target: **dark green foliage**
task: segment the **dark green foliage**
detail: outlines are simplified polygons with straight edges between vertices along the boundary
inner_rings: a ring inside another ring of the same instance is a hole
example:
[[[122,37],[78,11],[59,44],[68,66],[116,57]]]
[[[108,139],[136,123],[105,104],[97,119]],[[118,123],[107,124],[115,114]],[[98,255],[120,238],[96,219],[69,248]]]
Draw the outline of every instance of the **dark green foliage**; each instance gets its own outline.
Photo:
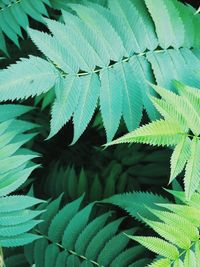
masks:
[[[61,262],[63,262],[63,266],[69,266],[70,262],[74,262],[79,266],[127,266],[138,258],[145,251],[140,247],[127,248],[129,241],[123,232],[128,234],[135,233],[138,228],[120,229],[125,217],[117,218],[114,211],[104,211],[99,213],[97,207],[92,203],[84,207],[82,204],[83,197],[67,204],[59,210],[60,198],[53,201],[46,207],[47,211],[40,218],[45,220],[34,230],[43,238],[35,242],[25,248],[25,254],[30,264],[34,263],[38,266],[60,266]],[[40,251],[44,251],[44,253],[40,253]]]

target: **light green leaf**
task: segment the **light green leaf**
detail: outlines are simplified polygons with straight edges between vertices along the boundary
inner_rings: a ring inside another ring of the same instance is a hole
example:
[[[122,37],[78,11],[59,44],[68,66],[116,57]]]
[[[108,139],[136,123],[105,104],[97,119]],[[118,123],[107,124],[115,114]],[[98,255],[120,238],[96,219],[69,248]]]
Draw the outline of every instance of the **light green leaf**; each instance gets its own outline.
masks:
[[[159,238],[154,237],[140,236],[132,236],[128,235],[128,237],[134,240],[147,248],[152,251],[160,255],[172,260],[176,260],[179,256],[179,253],[177,248],[173,245]]]
[[[171,162],[171,170],[169,183],[171,183],[176,177],[184,168],[186,163],[189,158],[190,154],[190,146],[191,142],[189,138],[185,135],[186,136],[182,136],[182,140],[179,141],[181,142],[177,144],[175,148],[171,157],[170,164]]]
[[[158,120],[143,126],[136,130],[121,137],[110,143],[106,144],[106,146],[109,145],[117,144],[122,143],[131,143],[133,142],[138,143],[142,143],[146,144],[155,145],[169,146],[174,145],[178,143],[182,140],[182,130],[179,124],[173,121]]]
[[[191,143],[191,153],[190,158],[189,158],[187,163],[186,168],[184,179],[185,189],[186,199],[188,199],[189,200],[192,195],[198,187],[199,186],[200,178],[200,160],[199,162],[200,154],[200,142],[197,137],[193,137],[193,139]]]

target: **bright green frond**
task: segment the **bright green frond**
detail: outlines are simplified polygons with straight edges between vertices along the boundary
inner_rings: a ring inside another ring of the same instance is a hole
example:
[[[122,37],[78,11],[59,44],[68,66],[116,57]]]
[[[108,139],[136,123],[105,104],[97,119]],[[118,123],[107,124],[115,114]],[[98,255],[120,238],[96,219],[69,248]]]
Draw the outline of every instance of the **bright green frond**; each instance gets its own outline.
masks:
[[[176,146],[174,150],[170,160],[171,168],[170,179],[169,183],[173,181],[176,177],[184,168],[188,159],[189,159],[190,155],[190,148],[191,142],[189,138],[185,135],[185,136],[183,135],[181,140],[180,141]]]
[[[186,196],[186,197],[188,200],[198,187],[200,179],[200,163],[199,159],[200,155],[200,142],[198,138],[196,137],[194,137],[191,143],[191,153],[187,163],[186,168],[184,180]]]
[[[138,143],[142,143],[146,144],[155,145],[169,146],[177,144],[182,140],[182,136],[183,134],[182,129],[179,124],[173,121],[158,120],[143,126],[136,130],[120,138],[119,138],[112,142],[106,145],[110,145],[122,143],[131,143],[133,142]]]
[[[140,236],[132,236],[128,235],[128,237],[138,242],[150,250],[160,255],[172,260],[176,260],[179,256],[179,252],[177,248],[173,245],[159,238],[154,237]]]

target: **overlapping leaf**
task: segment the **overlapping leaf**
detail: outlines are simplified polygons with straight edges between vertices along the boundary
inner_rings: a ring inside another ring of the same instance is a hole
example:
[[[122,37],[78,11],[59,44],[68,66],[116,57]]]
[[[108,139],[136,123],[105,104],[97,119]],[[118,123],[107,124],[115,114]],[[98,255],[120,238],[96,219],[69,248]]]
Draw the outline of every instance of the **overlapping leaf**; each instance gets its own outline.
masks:
[[[129,143],[134,142],[162,146],[162,145],[171,146],[175,145],[175,148],[171,158],[171,169],[170,182],[186,167],[184,181],[186,196],[188,200],[198,187],[200,179],[199,164],[200,164],[199,157],[200,150],[199,146],[200,112],[199,105],[200,101],[200,97],[198,89],[188,87],[176,82],[175,84],[180,95],[168,91],[158,86],[152,86],[155,90],[163,99],[152,98],[152,100],[159,112],[164,116],[164,120],[155,121],[144,126],[110,143],[110,144]],[[192,135],[188,133],[191,131]]]
[[[29,196],[14,195],[16,196],[6,196],[8,195],[20,187],[28,178],[31,173],[38,165],[37,165],[30,161],[39,155],[27,149],[21,148],[22,145],[34,137],[35,134],[25,133],[33,129],[37,126],[32,123],[16,119],[16,117],[30,110],[30,108],[22,105],[2,105],[1,110],[0,137],[0,247],[7,247],[20,246],[31,242],[39,238],[36,234],[27,233],[38,224],[41,220],[34,219],[43,211],[36,211],[29,209],[33,206],[43,201]]]
[[[141,122],[143,106],[151,119],[159,118],[156,111],[147,95],[154,92],[146,82],[146,79],[154,83],[154,75],[157,83],[171,90],[173,89],[171,79],[177,79],[192,86],[199,86],[199,79],[194,70],[200,66],[199,59],[190,47],[196,47],[197,52],[200,46],[197,40],[199,20],[191,11],[191,9],[175,1],[170,2],[153,0],[133,1],[127,0],[126,4],[120,0],[109,0],[107,8],[90,1],[79,4],[70,4],[71,12],[66,7],[66,3],[62,6],[69,11],[62,14],[65,24],[49,19],[44,20],[53,36],[34,30],[29,31],[32,40],[54,66],[37,58],[32,57],[19,63],[0,73],[2,84],[0,88],[0,99],[5,100],[32,96],[47,92],[55,85],[59,74],[55,70],[56,66],[62,77],[74,75],[79,81],[80,95],[77,103],[67,119],[63,119],[57,126],[51,123],[51,136],[58,132],[70,117],[73,117],[75,133],[73,144],[80,137],[90,121],[96,107],[97,99],[100,98],[100,108],[108,141],[111,141],[118,128],[122,116],[129,131],[134,130]],[[52,121],[56,121],[55,103],[57,103],[57,95],[52,110]],[[95,98],[85,97],[95,90]],[[19,80],[11,90],[12,79]],[[188,22],[193,33],[189,38],[188,29]],[[64,82],[61,91],[69,91]],[[85,84],[88,77],[92,77],[91,83]],[[65,113],[68,103],[65,98],[65,107],[62,111]],[[190,105],[185,102],[186,114]],[[62,5],[62,1],[54,4],[56,6]],[[13,72],[17,73],[18,78],[13,76]],[[35,67],[27,70],[31,64]],[[78,117],[78,113],[82,114],[82,118]],[[159,45],[162,50],[156,50]],[[78,120],[82,120],[81,126]],[[41,64],[41,70],[38,65]]]

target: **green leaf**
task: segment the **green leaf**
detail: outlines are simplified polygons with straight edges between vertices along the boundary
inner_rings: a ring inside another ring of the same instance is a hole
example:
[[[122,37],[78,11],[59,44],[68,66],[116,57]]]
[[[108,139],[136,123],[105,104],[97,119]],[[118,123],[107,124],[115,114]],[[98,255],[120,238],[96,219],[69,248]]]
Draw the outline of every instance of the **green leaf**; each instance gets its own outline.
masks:
[[[129,131],[131,131],[135,129],[139,126],[142,116],[143,105],[142,101],[141,84],[137,81],[138,73],[137,68],[138,70],[138,64],[137,60],[133,61],[130,63],[123,63],[119,64],[115,67],[115,71],[117,72],[118,77],[121,82],[120,86],[122,87],[123,98],[123,102],[122,113],[124,119],[127,127]]]
[[[195,254],[192,250],[188,250],[186,253],[184,260],[184,267],[187,267],[196,266],[196,259]]]
[[[165,49],[169,47],[169,46],[173,46],[174,48],[178,48],[182,46],[184,41],[184,26],[182,21],[179,15],[179,11],[177,10],[175,4],[174,6],[173,1],[157,0],[145,0],[145,4],[146,4],[155,24],[156,30],[161,47]]]
[[[22,246],[32,242],[42,237],[40,237],[40,236],[29,233],[25,233],[17,236],[11,237],[10,237],[6,239],[6,238],[0,236],[0,246],[5,247],[11,247]]]
[[[51,89],[54,85],[57,77],[56,71],[53,65],[42,59],[38,57],[30,56],[29,59],[23,59],[15,64],[11,65],[8,69],[4,69],[4,70],[0,72],[0,99],[1,101],[27,98],[33,96],[46,92]]]
[[[122,58],[124,54],[124,47],[122,42],[119,36],[115,31],[112,26],[108,21],[107,19],[94,9],[93,8],[89,8],[85,6],[76,4],[70,4],[70,6],[73,10],[77,12],[78,16],[90,27],[95,31],[96,35],[98,35],[101,37],[102,41],[108,52],[111,60],[117,61],[121,59],[123,59]],[[106,31],[104,30],[107,29]]]
[[[117,72],[113,69],[103,69],[100,73],[101,86],[100,93],[100,105],[103,122],[105,129],[106,129],[107,141],[111,141],[113,138],[119,126],[121,116],[122,112],[122,89],[118,80]]]
[[[73,144],[77,141],[80,136],[84,131],[91,119],[97,105],[97,101],[99,97],[100,89],[100,83],[97,75],[95,74],[91,74],[81,78],[81,82],[80,87],[81,88],[80,92],[80,96],[78,105],[75,111],[73,116],[74,130],[74,135],[72,143]]]
[[[67,248],[68,249],[73,249],[73,245],[79,235],[79,234],[85,227],[88,221],[93,204],[91,203],[83,209],[74,216],[69,223],[66,228],[63,235],[62,242],[63,247]]]
[[[69,54],[68,50],[58,42],[56,38],[46,33],[30,29],[29,28],[29,33],[31,37],[31,38],[36,45],[45,55],[47,57],[59,68],[66,72],[66,73],[73,74],[77,73],[79,68],[74,58],[73,59],[73,55]]]
[[[59,242],[62,240],[62,236],[65,229],[69,222],[72,218],[77,213],[79,208],[82,200],[84,198],[82,197],[68,204],[62,209],[58,212],[52,220],[48,230],[48,234],[50,238],[53,242]]]
[[[182,136],[182,140],[179,141],[181,142],[177,144],[175,148],[171,157],[170,164],[171,162],[171,168],[170,179],[169,183],[171,183],[176,177],[184,168],[186,163],[189,158],[190,154],[190,139],[186,136]]]
[[[179,124],[173,121],[159,120],[153,122],[143,126],[136,130],[123,136],[123,137],[119,138],[112,142],[105,145],[111,145],[123,143],[130,143],[134,142],[137,143],[141,143],[153,145],[169,146],[174,145],[179,143],[182,138],[182,134],[183,134],[182,130]]]
[[[199,186],[200,178],[200,163],[199,159],[200,155],[200,142],[198,138],[196,137],[194,137],[191,143],[191,153],[190,158],[189,158],[187,163],[186,168],[184,179],[185,189],[186,198],[189,200],[192,195],[198,187]]]
[[[48,137],[48,139],[54,136],[69,120],[76,108],[78,103],[80,92],[80,80],[81,79],[76,76],[69,75],[64,79],[62,78],[57,82],[56,87],[56,98],[53,104],[51,112],[51,127],[50,133]]]
[[[177,248],[173,245],[159,238],[154,237],[140,236],[134,236],[126,235],[130,238],[134,240],[147,248],[152,251],[160,255],[172,260],[176,260],[179,256],[179,253]]]
[[[39,203],[45,202],[45,201],[35,198],[27,196],[8,196],[0,198],[0,213],[7,212],[17,211],[20,210],[30,207]]]

